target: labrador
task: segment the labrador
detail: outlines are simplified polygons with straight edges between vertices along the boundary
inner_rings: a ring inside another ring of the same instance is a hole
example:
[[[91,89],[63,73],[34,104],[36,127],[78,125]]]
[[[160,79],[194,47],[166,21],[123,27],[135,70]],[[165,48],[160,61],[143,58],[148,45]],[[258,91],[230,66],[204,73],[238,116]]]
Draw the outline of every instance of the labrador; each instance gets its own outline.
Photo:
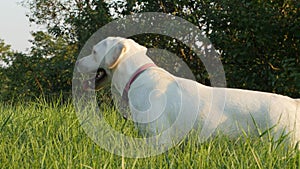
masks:
[[[162,143],[167,142],[180,135],[186,133],[192,128],[201,128],[199,135],[200,139],[204,140],[218,133],[231,137],[237,137],[245,133],[253,134],[254,133],[259,134],[259,131],[266,131],[270,129],[270,133],[277,139],[283,134],[287,134],[292,147],[300,140],[300,99],[293,99],[286,96],[270,93],[256,91],[226,88],[209,87],[191,80],[174,76],[165,70],[157,66],[147,55],[147,48],[138,44],[134,40],[118,37],[108,37],[94,46],[91,54],[78,60],[76,64],[78,72],[83,73],[97,72],[96,76],[83,82],[83,86],[84,90],[98,90],[106,84],[111,84],[124,101],[128,103],[131,114],[130,116],[140,131],[146,133],[154,135],[162,134]]]

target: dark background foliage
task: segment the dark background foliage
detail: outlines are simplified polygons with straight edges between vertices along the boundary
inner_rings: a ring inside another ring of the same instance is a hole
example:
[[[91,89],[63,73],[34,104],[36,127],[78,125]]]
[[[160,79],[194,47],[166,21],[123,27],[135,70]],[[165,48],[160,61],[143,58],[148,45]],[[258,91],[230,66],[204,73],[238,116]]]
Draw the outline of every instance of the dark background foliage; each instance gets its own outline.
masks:
[[[33,23],[45,26],[47,30],[33,32],[32,46],[28,54],[13,51],[4,42],[0,40],[0,59],[10,66],[0,67],[0,100],[5,101],[18,98],[32,98],[40,95],[49,96],[54,96],[58,94],[70,95],[71,91],[73,69],[79,52],[87,40],[93,33],[106,24],[125,15],[144,12],[163,12],[184,18],[206,32],[206,36],[210,39],[216,49],[220,52],[226,75],[228,87],[240,88],[271,92],[287,95],[293,97],[300,97],[300,58],[299,54],[300,44],[300,2],[292,0],[269,0],[265,1],[253,0],[212,0],[175,0],[157,1],[138,0],[116,1],[90,0],[54,0],[50,1],[41,0],[25,1],[24,5],[30,8],[29,20]],[[141,44],[151,48],[155,47],[169,50],[182,58],[192,70],[196,76],[196,80],[209,86],[209,77],[201,62],[189,48],[168,37],[152,34],[146,34],[131,37]]]

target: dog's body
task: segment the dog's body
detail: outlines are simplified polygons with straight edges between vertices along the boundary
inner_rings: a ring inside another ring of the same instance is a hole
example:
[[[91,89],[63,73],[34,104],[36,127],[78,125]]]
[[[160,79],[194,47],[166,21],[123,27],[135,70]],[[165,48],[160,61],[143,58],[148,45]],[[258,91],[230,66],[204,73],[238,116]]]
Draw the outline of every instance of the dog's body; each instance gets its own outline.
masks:
[[[174,76],[163,69],[158,67],[153,66],[142,71],[130,85],[128,92],[128,99],[132,117],[140,131],[147,133],[158,134],[163,132],[170,128],[173,130],[164,135],[165,140],[172,139],[179,132],[183,133],[187,131],[196,124],[202,128],[200,137],[206,138],[217,132],[233,137],[241,135],[243,131],[253,133],[257,133],[258,128],[263,131],[273,127],[271,131],[276,139],[282,134],[289,134],[291,140],[291,144],[294,145],[300,140],[300,100],[290,98],[285,96],[269,93],[237,89],[216,88],[205,86],[194,81]],[[95,46],[92,54],[79,60],[77,64],[78,71],[83,73],[94,72],[100,67],[105,74],[95,81],[104,84],[105,78],[109,77],[107,82],[111,81],[112,85],[120,95],[124,95],[125,86],[132,80],[132,76],[145,64],[153,63],[151,59],[146,55],[146,48],[129,39],[111,37],[102,41]],[[93,88],[87,84],[85,88]]]

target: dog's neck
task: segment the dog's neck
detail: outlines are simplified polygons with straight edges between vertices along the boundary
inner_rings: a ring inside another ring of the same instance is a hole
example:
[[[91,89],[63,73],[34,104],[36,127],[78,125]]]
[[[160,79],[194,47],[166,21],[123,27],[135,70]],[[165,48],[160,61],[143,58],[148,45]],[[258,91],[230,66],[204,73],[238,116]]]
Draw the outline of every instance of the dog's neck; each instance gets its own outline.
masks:
[[[120,95],[122,95],[126,85],[130,80],[130,79],[136,72],[141,67],[146,64],[150,63],[154,63],[150,58],[146,56],[146,51],[142,53],[141,52],[128,56],[127,56],[121,60],[119,64],[113,72],[112,83]]]

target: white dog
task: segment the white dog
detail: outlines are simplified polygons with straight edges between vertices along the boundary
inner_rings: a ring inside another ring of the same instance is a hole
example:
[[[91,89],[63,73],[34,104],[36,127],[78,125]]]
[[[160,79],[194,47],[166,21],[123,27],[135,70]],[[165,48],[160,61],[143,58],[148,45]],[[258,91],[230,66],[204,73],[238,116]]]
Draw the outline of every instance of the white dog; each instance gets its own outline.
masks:
[[[132,119],[136,122],[138,128],[143,132],[153,134],[162,134],[162,142],[171,140],[181,134],[188,132],[195,124],[202,129],[200,135],[201,139],[205,139],[217,132],[233,137],[240,136],[242,132],[257,133],[259,128],[262,131],[270,129],[275,139],[282,134],[288,134],[293,147],[300,139],[300,100],[290,98],[285,96],[269,93],[237,89],[217,88],[205,86],[194,81],[174,76],[163,69],[155,66],[153,62],[146,54],[147,49],[132,40],[118,37],[108,37],[94,46],[91,55],[84,57],[77,61],[77,67],[79,72],[83,73],[96,72],[98,69],[98,74],[94,79],[86,81],[82,84],[85,90],[92,89],[99,89],[105,84],[111,82],[113,86],[116,90],[129,104]],[[95,86],[92,84],[95,80]]]

